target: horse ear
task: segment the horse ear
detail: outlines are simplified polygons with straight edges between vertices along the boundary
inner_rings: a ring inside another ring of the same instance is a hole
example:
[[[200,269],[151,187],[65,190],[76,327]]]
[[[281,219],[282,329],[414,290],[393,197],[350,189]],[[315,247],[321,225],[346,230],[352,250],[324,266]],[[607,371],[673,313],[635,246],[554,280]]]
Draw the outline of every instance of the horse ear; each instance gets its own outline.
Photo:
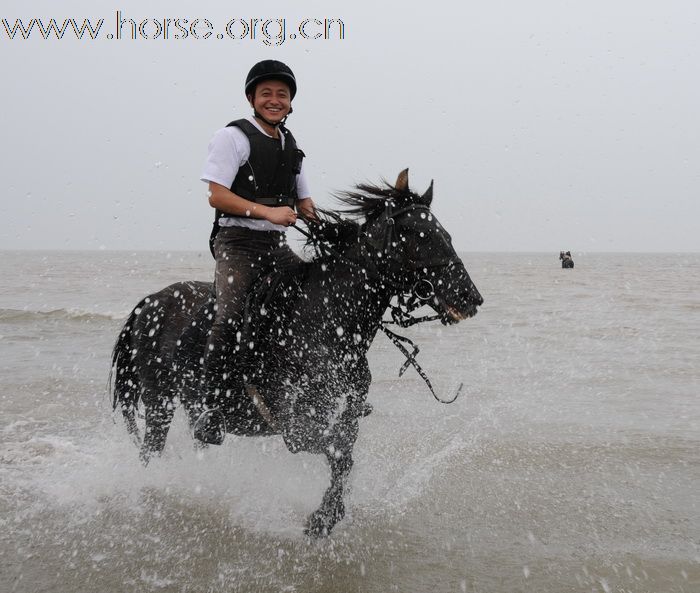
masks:
[[[420,197],[418,201],[419,203],[429,207],[431,204],[433,197],[433,186],[434,182],[432,179],[429,187],[424,194]]]
[[[395,186],[395,189],[399,191],[408,191],[408,167],[399,173]]]

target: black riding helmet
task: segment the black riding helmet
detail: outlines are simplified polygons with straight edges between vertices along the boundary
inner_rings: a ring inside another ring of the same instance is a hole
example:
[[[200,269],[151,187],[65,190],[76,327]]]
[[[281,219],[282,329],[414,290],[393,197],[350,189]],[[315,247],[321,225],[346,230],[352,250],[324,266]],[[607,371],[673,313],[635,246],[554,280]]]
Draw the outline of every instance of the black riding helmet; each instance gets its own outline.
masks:
[[[285,64],[276,60],[263,60],[252,67],[247,76],[245,84],[245,96],[254,94],[256,85],[266,80],[278,80],[284,82],[289,86],[291,99],[294,98],[297,89],[295,76],[290,68]]]

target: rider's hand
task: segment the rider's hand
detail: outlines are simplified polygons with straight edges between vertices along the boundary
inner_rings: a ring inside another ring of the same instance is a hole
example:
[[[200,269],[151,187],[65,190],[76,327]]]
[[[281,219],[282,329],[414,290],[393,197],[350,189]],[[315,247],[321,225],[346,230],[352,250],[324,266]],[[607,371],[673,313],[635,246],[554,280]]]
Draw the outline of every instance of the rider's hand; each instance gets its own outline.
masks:
[[[299,215],[306,221],[310,220],[314,222],[319,222],[319,219],[317,215],[315,210],[315,206],[311,198],[303,198],[296,201],[296,208]]]
[[[296,223],[297,215],[294,210],[286,206],[282,206],[280,207],[271,207],[267,213],[265,218],[272,223],[285,226],[289,226]]]

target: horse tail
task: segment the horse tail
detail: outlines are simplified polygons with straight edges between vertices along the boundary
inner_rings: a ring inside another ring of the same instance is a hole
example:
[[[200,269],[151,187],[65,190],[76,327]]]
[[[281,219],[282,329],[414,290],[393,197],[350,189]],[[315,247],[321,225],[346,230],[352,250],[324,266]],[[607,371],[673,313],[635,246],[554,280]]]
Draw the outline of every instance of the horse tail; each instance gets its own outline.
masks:
[[[136,414],[141,391],[139,378],[136,365],[133,360],[135,352],[132,348],[132,340],[134,324],[139,313],[146,302],[145,298],[132,310],[119,335],[112,352],[112,364],[109,376],[109,384],[113,395],[112,403],[114,411],[120,406],[128,431],[134,438],[138,445],[140,441],[136,419]]]

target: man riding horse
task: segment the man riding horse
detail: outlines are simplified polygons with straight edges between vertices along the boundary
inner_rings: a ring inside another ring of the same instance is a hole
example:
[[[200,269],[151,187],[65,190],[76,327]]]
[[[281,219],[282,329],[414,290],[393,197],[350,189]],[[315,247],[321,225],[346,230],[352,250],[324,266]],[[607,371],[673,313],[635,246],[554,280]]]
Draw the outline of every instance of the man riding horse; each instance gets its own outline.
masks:
[[[417,347],[411,352],[401,344],[411,342],[387,329],[383,314],[390,308],[393,322],[403,327],[436,318],[449,325],[474,316],[483,300],[455,250],[450,236],[432,212],[433,184],[423,195],[410,191],[406,169],[400,173],[395,184],[362,184],[339,196],[346,205],[346,210],[320,212],[320,222],[311,222],[311,242],[318,250],[314,257],[297,268],[263,276],[247,300],[239,340],[233,335],[227,351],[243,362],[245,389],[233,389],[229,373],[215,380],[221,409],[204,415],[204,419],[222,415],[226,432],[243,436],[281,436],[290,453],[304,452],[326,456],[331,479],[318,508],[308,516],[304,532],[315,537],[328,535],[345,514],[343,497],[353,465],[353,451],[359,429],[359,419],[366,415],[371,376],[367,354],[378,332],[383,330],[408,358],[400,373],[411,363],[440,402],[453,401],[438,398],[416,361]],[[179,281],[145,297],[135,306],[121,330],[112,353],[113,407],[121,410],[128,431],[140,448],[140,458],[144,464],[161,454],[177,407],[183,406],[192,428],[202,416],[202,391],[207,333],[214,319],[214,296],[211,282]],[[414,318],[409,313],[425,303],[438,315]],[[143,432],[136,421],[139,415],[144,417]],[[242,340],[246,348],[236,350]]]
[[[445,230],[432,212],[433,184],[422,194],[410,190],[407,169],[400,173],[395,184],[363,184],[338,196],[346,209],[315,212],[302,169],[302,154],[284,123],[296,91],[295,77],[285,64],[270,60],[254,65],[246,80],[246,94],[254,111],[253,118],[237,120],[215,133],[202,178],[210,184],[209,202],[217,210],[210,244],[216,260],[215,282],[180,281],[146,296],[134,307],[119,334],[112,353],[113,407],[121,410],[127,429],[139,446],[143,464],[162,454],[177,406],[182,406],[198,442],[221,444],[226,432],[243,436],[281,436],[290,453],[304,452],[326,456],[331,479],[318,508],[309,515],[304,532],[315,537],[328,535],[345,514],[343,498],[351,471],[360,420],[371,408],[366,400],[372,379],[367,355],[377,333],[383,330],[408,358],[399,374],[411,363],[440,402],[432,387],[416,361],[417,347],[411,352],[402,345],[411,342],[385,328],[388,322],[403,326],[438,318],[447,325],[475,316],[483,301]],[[296,221],[297,212],[309,222],[309,243],[317,252],[309,262],[302,262],[285,243],[285,230]],[[425,304],[437,314],[414,319],[410,313]],[[384,313],[391,308],[393,321],[384,321]],[[143,415],[143,431],[136,419]]]
[[[286,229],[297,221],[297,213],[306,218],[314,217],[314,206],[302,165],[304,154],[298,147],[293,135],[285,126],[297,88],[295,76],[289,67],[277,60],[265,60],[254,65],[246,78],[245,94],[253,110],[252,116],[233,121],[215,133],[209,145],[208,155],[201,178],[209,185],[209,203],[216,211],[210,246],[216,260],[215,275],[216,308],[213,323],[204,354],[204,369],[201,379],[202,413],[194,425],[194,437],[205,443],[221,444],[227,431],[222,410],[227,404],[227,393],[216,387],[228,376],[229,393],[243,391],[241,333],[244,305],[252,285],[261,275],[289,267],[301,261],[286,243]]]
[[[574,262],[571,255],[571,251],[560,251],[560,255],[559,258],[562,262],[562,268],[569,269],[574,268]]]

